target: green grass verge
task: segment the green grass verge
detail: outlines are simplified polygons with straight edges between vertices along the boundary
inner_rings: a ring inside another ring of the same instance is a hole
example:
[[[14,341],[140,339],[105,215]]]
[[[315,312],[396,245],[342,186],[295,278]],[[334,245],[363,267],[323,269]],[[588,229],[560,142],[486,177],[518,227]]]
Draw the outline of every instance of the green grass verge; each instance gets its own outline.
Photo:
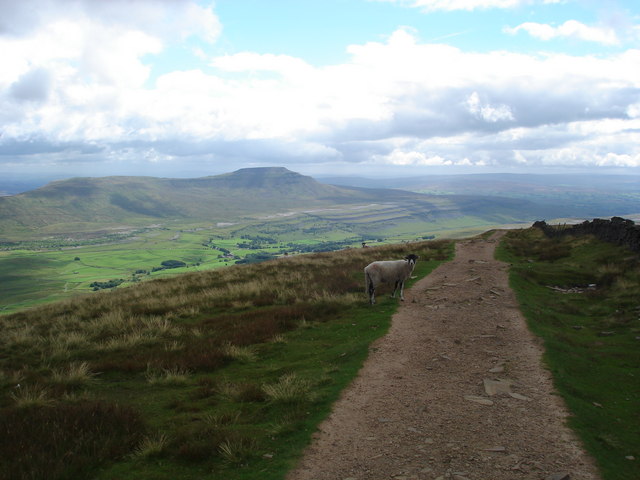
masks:
[[[545,360],[553,375],[555,386],[564,399],[572,414],[568,421],[580,436],[589,452],[596,459],[605,480],[635,480],[639,479],[640,440],[640,272],[638,255],[624,249],[586,237],[547,239],[536,229],[509,232],[498,249],[498,258],[511,263],[510,280],[531,330],[544,340]]]

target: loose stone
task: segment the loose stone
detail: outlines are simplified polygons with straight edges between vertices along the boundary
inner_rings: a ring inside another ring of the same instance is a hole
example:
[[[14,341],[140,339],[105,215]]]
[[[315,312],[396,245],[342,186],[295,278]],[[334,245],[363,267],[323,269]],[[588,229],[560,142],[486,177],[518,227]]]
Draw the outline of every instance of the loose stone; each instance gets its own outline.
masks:
[[[506,452],[506,447],[502,446],[493,446],[495,447],[491,447],[484,449],[484,451],[493,452],[498,452],[503,453],[501,452]]]
[[[530,398],[520,394],[513,392],[509,392],[509,395],[513,398],[520,400],[528,401],[532,400]]]
[[[506,393],[507,394],[511,393],[511,386],[512,382],[509,380],[500,380],[484,379],[484,388],[486,393],[490,396]]]
[[[494,402],[493,401],[483,397],[472,395],[468,395],[463,398],[468,401],[469,401],[483,405],[490,406],[494,404]]]
[[[546,477],[545,480],[570,480],[570,474],[566,472],[561,472],[559,473],[555,473]]]

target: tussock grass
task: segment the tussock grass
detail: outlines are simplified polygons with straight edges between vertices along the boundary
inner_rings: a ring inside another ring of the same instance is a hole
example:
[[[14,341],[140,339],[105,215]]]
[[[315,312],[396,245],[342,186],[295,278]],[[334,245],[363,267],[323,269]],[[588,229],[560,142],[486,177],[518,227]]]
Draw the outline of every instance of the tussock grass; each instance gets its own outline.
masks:
[[[49,390],[44,386],[36,384],[37,385],[20,385],[16,386],[9,396],[13,400],[15,407],[20,408],[43,407],[53,404],[54,400]]]
[[[153,436],[145,436],[140,443],[135,449],[132,456],[144,458],[158,457],[163,455],[170,442],[168,436],[164,434],[157,434]]]
[[[95,381],[96,373],[92,372],[88,362],[72,362],[66,368],[53,369],[51,377],[52,382],[63,385],[70,388],[79,388],[87,385]]]
[[[234,345],[230,343],[226,343],[222,348],[222,352],[228,357],[235,360],[245,363],[253,362],[257,359],[257,355],[254,348],[251,345],[247,346],[240,346]]]
[[[191,375],[189,371],[178,367],[167,369],[156,369],[148,365],[145,376],[149,384],[154,385],[185,385],[191,382]]]
[[[109,338],[109,339],[99,345],[99,349],[107,351],[122,350],[129,350],[146,345],[156,343],[158,340],[158,332],[146,330],[137,330],[118,336]]]
[[[342,389],[351,380],[366,357],[369,344],[385,332],[398,299],[383,298],[375,308],[369,307],[364,288],[363,267],[375,260],[401,258],[410,253],[421,255],[415,275],[424,275],[452,253],[452,243],[442,241],[346,250],[337,252],[294,256],[267,262],[180,275],[174,278],[142,282],[133,287],[63,301],[4,316],[0,337],[0,407],[9,410],[13,429],[32,428],[32,419],[46,417],[46,427],[29,437],[29,449],[9,452],[9,446],[0,447],[1,471],[24,471],[15,478],[45,478],[28,472],[57,472],[46,478],[158,478],[197,478],[203,470],[218,478],[279,478],[297,456]],[[55,456],[61,451],[77,452],[76,438],[87,438],[87,456],[79,455],[77,464],[66,465]],[[53,420],[71,424],[75,412],[79,425],[57,427]],[[273,460],[262,459],[263,452],[279,450]],[[146,422],[163,435],[147,435]],[[61,446],[47,454],[50,443]],[[40,412],[26,417],[21,411]]]
[[[2,337],[8,349],[15,348],[30,348],[38,342],[38,336],[36,330],[33,325],[25,324],[18,324],[13,328],[9,327],[9,329],[5,331]]]
[[[299,377],[295,372],[281,376],[277,383],[264,385],[263,389],[270,400],[281,402],[287,402],[292,403],[309,401],[313,399],[312,382],[306,379]]]
[[[7,390],[15,387],[25,380],[24,373],[20,370],[14,370],[8,371],[0,370],[0,386],[3,390]]]
[[[285,335],[281,334],[276,334],[269,340],[270,342],[278,344],[283,344],[287,343],[287,339],[286,339]]]
[[[208,414],[204,415],[201,419],[203,423],[209,427],[219,428],[224,427],[236,424],[240,421],[241,413],[236,411],[234,414],[227,413],[215,414]]]
[[[260,386],[251,382],[236,383],[230,382],[222,382],[218,389],[219,393],[236,402],[262,402],[266,400],[266,394]]]
[[[184,348],[184,344],[176,340],[174,340],[164,344],[164,349],[167,351],[178,351],[183,349]]]
[[[228,462],[234,464],[240,464],[251,456],[256,455],[257,442],[251,438],[236,438],[226,440],[220,444],[218,448],[223,458]]]

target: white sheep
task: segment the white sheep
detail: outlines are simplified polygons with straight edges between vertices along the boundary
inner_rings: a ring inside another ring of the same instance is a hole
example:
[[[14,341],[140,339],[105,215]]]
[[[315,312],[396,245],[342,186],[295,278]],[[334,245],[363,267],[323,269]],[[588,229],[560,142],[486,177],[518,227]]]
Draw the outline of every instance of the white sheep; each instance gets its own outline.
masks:
[[[369,296],[369,300],[372,305],[375,303],[375,290],[378,285],[382,283],[395,283],[392,297],[394,297],[399,286],[400,288],[400,298],[404,301],[403,291],[404,283],[410,276],[413,271],[419,256],[410,253],[404,260],[384,261],[377,261],[370,264],[364,269],[366,285],[366,290]]]

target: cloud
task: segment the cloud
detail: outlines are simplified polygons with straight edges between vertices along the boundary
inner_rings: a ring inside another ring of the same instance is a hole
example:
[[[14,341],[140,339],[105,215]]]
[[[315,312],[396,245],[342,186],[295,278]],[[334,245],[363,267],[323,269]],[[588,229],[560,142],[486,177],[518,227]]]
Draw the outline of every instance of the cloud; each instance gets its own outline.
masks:
[[[523,30],[536,38],[547,41],[556,38],[567,38],[598,43],[605,45],[619,45],[620,41],[618,37],[615,29],[603,26],[599,27],[588,26],[575,20],[568,20],[561,25],[556,27],[546,24],[531,22],[524,23],[512,28],[508,27],[504,29],[505,32],[514,35]]]
[[[429,156],[423,152],[413,151],[403,151],[395,148],[392,152],[384,156],[375,156],[373,161],[380,163],[405,166],[409,165],[418,166],[435,166],[450,165],[453,163],[449,160],[446,160],[438,155]]]
[[[48,20],[23,18],[11,32],[0,36],[0,50],[6,53],[0,73],[0,162],[31,163],[37,158],[50,165],[103,163],[105,169],[133,165],[156,172],[161,168],[205,172],[217,166],[228,171],[238,164],[335,165],[339,162],[351,165],[409,167],[499,167],[555,165],[605,167],[635,164],[640,152],[640,79],[640,49],[595,57],[557,54],[522,54],[505,51],[471,52],[443,44],[420,42],[413,29],[399,28],[383,40],[346,46],[347,62],[319,67],[292,56],[247,52],[212,57],[188,69],[171,71],[152,77],[150,59],[163,54],[170,45],[184,45],[185,36],[197,31],[201,41],[212,41],[219,30],[213,11],[182,0],[150,2],[132,2],[131,16],[113,6],[123,2],[70,2],[74,11],[66,17],[59,13]],[[171,24],[171,29],[163,34],[161,26]],[[29,22],[42,22],[36,29]]]
[[[43,101],[48,98],[52,85],[52,79],[51,74],[45,69],[39,67],[29,71],[23,75],[9,87],[9,92],[12,97],[20,101]]]
[[[467,99],[467,104],[469,111],[474,115],[488,122],[493,123],[500,121],[513,121],[514,119],[510,106],[504,104],[495,106],[485,103],[483,104],[480,99],[478,93],[474,91]]]
[[[113,0],[105,1],[83,0],[0,0],[0,35],[19,37],[64,20],[70,20],[75,23],[91,21],[96,24],[109,25],[116,25],[124,29],[141,31],[149,35],[160,37],[181,37],[198,36],[209,42],[215,42],[220,34],[221,25],[211,7],[203,7],[189,0]]]
[[[212,60],[211,65],[222,70],[230,72],[272,72],[277,73],[287,78],[305,80],[313,74],[313,68],[308,64],[300,59],[286,55],[260,54],[249,52],[244,52],[238,54],[219,57]]]
[[[440,10],[445,11],[449,11],[462,10],[471,11],[479,9],[504,8],[511,8],[538,3],[543,4],[549,4],[560,3],[564,0],[375,0],[378,1],[384,1],[421,9],[427,12]]]

